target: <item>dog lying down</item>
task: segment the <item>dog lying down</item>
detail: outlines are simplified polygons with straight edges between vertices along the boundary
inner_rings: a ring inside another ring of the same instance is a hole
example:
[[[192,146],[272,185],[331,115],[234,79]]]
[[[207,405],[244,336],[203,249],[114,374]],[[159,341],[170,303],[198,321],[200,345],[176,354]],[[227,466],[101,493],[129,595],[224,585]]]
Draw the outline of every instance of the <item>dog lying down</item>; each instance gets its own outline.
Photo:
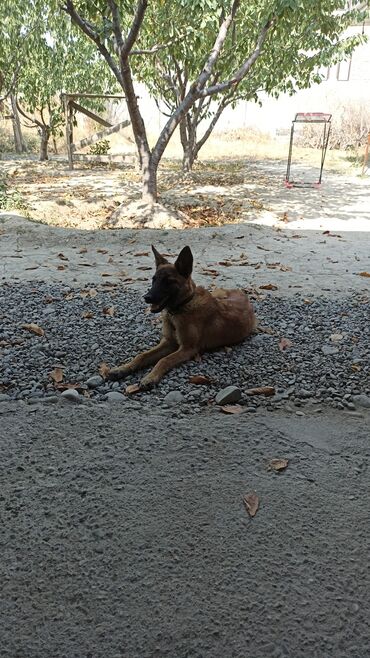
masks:
[[[152,246],[156,265],[156,270],[150,289],[144,297],[145,302],[149,303],[152,314],[162,312],[162,336],[158,345],[138,355],[130,361],[110,370],[108,374],[109,379],[119,380],[136,371],[151,365],[155,367],[140,381],[140,388],[145,389],[157,384],[168,371],[184,362],[192,359],[202,352],[239,343],[254,332],[256,325],[254,310],[246,294],[239,290],[216,289],[210,292],[194,283],[191,277],[193,266],[193,255],[188,245],[182,249],[173,265]]]

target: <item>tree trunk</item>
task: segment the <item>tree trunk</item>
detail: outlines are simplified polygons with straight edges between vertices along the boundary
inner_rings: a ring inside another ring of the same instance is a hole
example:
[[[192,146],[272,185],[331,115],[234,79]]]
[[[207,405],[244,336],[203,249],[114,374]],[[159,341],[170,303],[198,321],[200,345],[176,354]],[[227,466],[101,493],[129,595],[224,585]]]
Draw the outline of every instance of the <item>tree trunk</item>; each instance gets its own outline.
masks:
[[[196,126],[194,129],[193,121],[186,116],[180,123],[180,137],[183,150],[182,168],[183,172],[191,172],[195,159],[194,154],[194,150],[196,143]]]
[[[17,109],[15,96],[11,93],[10,97],[12,112],[12,122],[14,138],[16,154],[17,152],[19,154],[27,151],[27,149],[22,133],[18,110]]]
[[[40,161],[44,161],[48,160],[48,144],[50,136],[50,130],[47,126],[40,128],[40,139],[41,137],[40,146],[40,154],[39,159]]]
[[[157,180],[158,164],[153,163],[151,157],[145,157],[142,166],[142,173],[143,177],[142,198],[145,203],[151,204],[156,203],[157,199]]]

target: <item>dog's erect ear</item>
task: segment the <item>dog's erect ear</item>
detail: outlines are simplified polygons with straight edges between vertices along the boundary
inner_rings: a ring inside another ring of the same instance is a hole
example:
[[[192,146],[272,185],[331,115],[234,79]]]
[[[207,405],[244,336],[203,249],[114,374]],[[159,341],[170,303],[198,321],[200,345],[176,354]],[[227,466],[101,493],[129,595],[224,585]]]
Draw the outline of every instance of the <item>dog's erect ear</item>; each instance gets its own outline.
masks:
[[[168,262],[168,260],[161,255],[156,249],[153,245],[151,246],[155,259],[156,267],[158,267],[160,265],[167,264]]]
[[[179,274],[186,278],[190,277],[192,272],[193,264],[193,256],[190,247],[186,245],[181,251],[175,263],[174,262],[175,267]]]

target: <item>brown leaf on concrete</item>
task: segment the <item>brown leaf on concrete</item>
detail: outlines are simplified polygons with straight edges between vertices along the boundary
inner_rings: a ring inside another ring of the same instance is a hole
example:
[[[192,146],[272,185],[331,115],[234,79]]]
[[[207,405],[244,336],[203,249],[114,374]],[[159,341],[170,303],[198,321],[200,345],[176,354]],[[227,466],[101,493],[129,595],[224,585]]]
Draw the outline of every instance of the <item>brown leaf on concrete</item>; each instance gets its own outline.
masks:
[[[281,471],[287,468],[289,462],[287,459],[281,458],[275,458],[270,460],[267,466],[267,469],[270,470],[277,472]]]
[[[49,374],[50,378],[57,384],[62,382],[63,380],[63,369],[58,367],[54,368]]]
[[[61,271],[66,269],[64,265],[59,265],[56,267],[58,268],[56,269]]]
[[[223,405],[225,406],[220,406],[220,410],[224,413],[229,414],[239,414],[246,410],[240,405]]]
[[[211,379],[207,376],[203,375],[194,375],[189,378],[189,382],[192,384],[199,385],[206,385],[211,383]]]
[[[82,247],[79,251],[78,253],[83,254],[88,252],[86,251],[88,251],[86,247]]]
[[[92,319],[94,316],[92,312],[90,311],[87,311],[83,312],[81,317],[84,319]]]
[[[270,283],[268,284],[264,284],[259,286],[260,289],[269,290],[277,290],[278,288],[278,286],[274,284]]]
[[[249,389],[245,391],[247,395],[252,395],[250,396],[257,395],[265,395],[266,397],[273,396],[275,393],[275,387],[271,386],[265,386],[261,387],[257,387]]]
[[[58,258],[64,261],[68,261],[69,259],[62,253],[60,253],[56,256],[58,256]]]
[[[364,271],[363,272],[359,272],[358,276],[370,278],[370,272]]]
[[[147,256],[149,256],[149,252],[145,251],[146,252],[139,252],[132,254],[136,257]]]
[[[36,324],[32,323],[27,323],[22,325],[22,328],[28,331],[37,335],[38,336],[43,336],[45,332],[44,331],[41,327]]]
[[[108,250],[107,249],[99,248],[97,249],[97,253],[106,254],[108,253]]]
[[[258,510],[259,506],[259,499],[256,493],[252,492],[245,495],[244,494],[243,501],[244,503],[249,516],[253,518],[256,514]]]
[[[279,347],[280,351],[284,351],[285,349],[290,347],[293,345],[292,341],[284,337],[282,337],[279,342]]]
[[[103,313],[106,317],[107,316],[113,317],[115,313],[115,307],[113,306],[111,307],[103,307]]]

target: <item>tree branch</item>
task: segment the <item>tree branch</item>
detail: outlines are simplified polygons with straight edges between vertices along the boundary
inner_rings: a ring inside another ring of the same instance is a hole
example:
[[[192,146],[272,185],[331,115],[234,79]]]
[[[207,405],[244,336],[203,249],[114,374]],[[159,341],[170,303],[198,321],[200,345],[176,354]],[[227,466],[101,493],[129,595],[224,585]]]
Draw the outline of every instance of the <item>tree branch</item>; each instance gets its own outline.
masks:
[[[148,4],[148,0],[138,0],[138,2],[135,13],[130,30],[124,42],[121,53],[121,57],[123,60],[127,58],[130,53],[139,33],[144,17]],[[109,0],[109,4],[117,6],[114,0]],[[118,14],[118,8],[117,11]]]
[[[212,73],[215,64],[219,56],[227,36],[229,28],[233,21],[240,4],[240,0],[234,0],[229,14],[222,22],[212,50],[204,67],[194,84],[197,92],[203,89]]]
[[[33,127],[38,127],[42,129],[43,128],[43,124],[35,117],[32,118],[25,113],[25,112],[21,107],[18,100],[16,98],[16,106],[18,111],[25,119],[31,123]]]
[[[73,23],[79,27],[96,45],[99,51],[106,60],[109,66],[119,82],[123,87],[123,82],[121,73],[116,63],[106,47],[102,42],[93,27],[91,23],[82,18],[75,8],[72,0],[65,0],[65,4],[62,8],[70,17]]]
[[[200,90],[199,96],[204,96],[213,95],[227,90],[235,86],[244,78],[259,56],[261,52],[262,47],[271,28],[275,25],[276,17],[271,17],[262,28],[258,37],[256,47],[252,53],[242,65],[234,74],[232,78],[227,81]]]

